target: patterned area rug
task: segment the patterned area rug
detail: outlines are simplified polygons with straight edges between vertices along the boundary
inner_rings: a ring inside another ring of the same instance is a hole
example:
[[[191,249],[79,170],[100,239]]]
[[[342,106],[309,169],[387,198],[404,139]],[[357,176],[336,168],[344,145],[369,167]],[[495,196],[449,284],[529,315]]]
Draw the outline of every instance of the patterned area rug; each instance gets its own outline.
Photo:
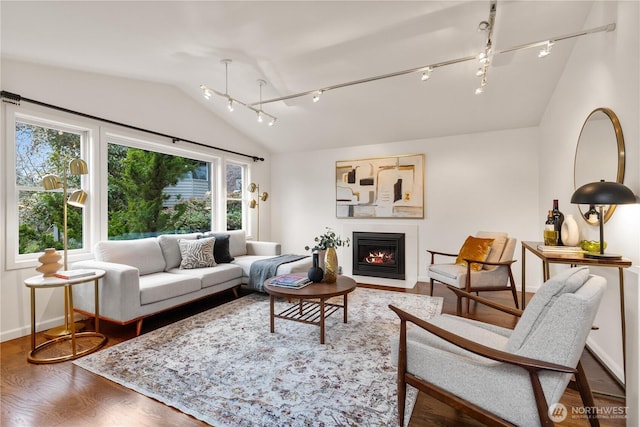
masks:
[[[429,318],[441,312],[442,299],[422,295],[358,288],[348,298],[348,324],[343,324],[341,309],[326,320],[326,345],[319,344],[319,327],[276,318],[274,335],[269,332],[269,297],[262,294],[252,294],[77,360],[75,364],[95,373],[180,410],[214,426],[397,426],[396,389],[396,368],[390,361],[390,339],[399,335],[399,319],[387,306],[393,304],[423,318]],[[276,312],[280,312],[290,304],[276,300]],[[410,402],[416,403],[417,390],[409,390]],[[411,413],[414,404],[408,404],[407,413]]]

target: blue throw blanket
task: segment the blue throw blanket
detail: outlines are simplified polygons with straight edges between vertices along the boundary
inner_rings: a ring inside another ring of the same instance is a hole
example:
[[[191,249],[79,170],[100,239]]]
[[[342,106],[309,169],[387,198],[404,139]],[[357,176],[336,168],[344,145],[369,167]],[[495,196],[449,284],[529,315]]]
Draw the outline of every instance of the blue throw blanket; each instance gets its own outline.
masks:
[[[264,293],[264,282],[269,278],[274,277],[279,266],[286,263],[294,262],[307,257],[303,255],[298,255],[286,254],[267,259],[261,260],[253,262],[250,269],[249,287]]]

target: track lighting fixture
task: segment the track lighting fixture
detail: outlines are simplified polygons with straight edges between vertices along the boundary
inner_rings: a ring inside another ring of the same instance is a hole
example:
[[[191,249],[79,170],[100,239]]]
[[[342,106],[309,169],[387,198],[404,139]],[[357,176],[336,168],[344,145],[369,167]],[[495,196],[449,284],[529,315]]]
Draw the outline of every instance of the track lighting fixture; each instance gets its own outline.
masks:
[[[484,50],[477,55],[471,55],[413,68],[336,84],[312,90],[282,96],[265,100],[262,99],[262,86],[267,84],[265,80],[259,80],[260,88],[260,102],[245,103],[230,97],[225,90],[224,94],[211,89],[204,85],[200,86],[206,99],[210,99],[215,94],[227,98],[229,110],[232,110],[234,104],[239,104],[255,112],[259,122],[263,121],[265,116],[270,118],[269,126],[273,126],[277,120],[277,118],[263,111],[263,105],[297,98],[305,96],[311,96],[314,103],[318,102],[323,92],[400,76],[408,74],[421,73],[421,80],[425,81],[429,79],[433,69],[471,61],[479,61],[479,67],[476,72],[476,76],[481,78],[480,86],[474,91],[477,95],[482,94],[487,84],[488,77],[488,70],[493,58],[498,55],[534,48],[542,48],[538,56],[542,58],[548,55],[554,43],[587,35],[600,32],[609,32],[615,30],[616,24],[612,23],[598,27],[534,42],[498,50],[493,49],[492,41],[497,5],[497,0],[490,0],[490,12],[488,20],[481,21],[478,26],[478,30],[487,33]],[[226,68],[232,60],[222,60]]]
[[[199,87],[203,92],[204,99],[210,100],[214,94],[226,99],[228,111],[233,112],[235,108],[235,105],[240,105],[254,111],[257,115],[258,122],[263,122],[263,116],[270,117],[269,126],[273,126],[276,122],[277,118],[267,113],[262,110],[262,101],[259,104],[259,108],[255,108],[253,105],[245,103],[229,95],[228,90],[228,65],[233,61],[230,59],[223,59],[219,61],[225,65],[225,92],[223,93],[210,88],[203,84]],[[262,86],[267,84],[266,80],[259,79],[258,82],[260,86],[260,100],[262,100]]]

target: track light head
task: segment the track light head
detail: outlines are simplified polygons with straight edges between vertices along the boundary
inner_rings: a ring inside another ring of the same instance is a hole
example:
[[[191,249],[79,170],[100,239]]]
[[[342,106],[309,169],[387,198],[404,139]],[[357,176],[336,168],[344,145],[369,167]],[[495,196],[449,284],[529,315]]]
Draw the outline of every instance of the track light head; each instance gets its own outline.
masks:
[[[550,51],[554,43],[551,41],[547,41],[546,45],[540,50],[538,56],[539,58],[543,58],[549,55],[550,53]]]
[[[424,81],[428,80],[430,77],[433,70],[433,68],[429,66],[426,69],[423,73],[421,77],[421,80]]]
[[[233,99],[230,97],[228,97],[228,104],[227,106],[229,111],[232,112],[234,111]]]
[[[264,122],[263,121],[263,116],[262,111],[258,111],[257,114],[257,121],[260,123]]]
[[[312,99],[314,103],[315,103],[319,102],[320,98],[323,93],[323,91],[321,90],[317,90],[319,91],[314,92]]]
[[[272,118],[270,122],[269,121],[268,126],[270,126],[270,127],[275,125],[277,119],[275,117],[273,118]]]

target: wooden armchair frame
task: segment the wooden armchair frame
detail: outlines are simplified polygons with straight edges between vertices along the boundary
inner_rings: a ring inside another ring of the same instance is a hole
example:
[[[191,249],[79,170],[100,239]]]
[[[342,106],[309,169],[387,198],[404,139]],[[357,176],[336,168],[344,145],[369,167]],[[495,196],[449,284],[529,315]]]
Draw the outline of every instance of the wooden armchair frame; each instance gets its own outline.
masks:
[[[574,374],[577,388],[585,407],[595,407],[595,402],[586,375],[580,361],[575,369],[570,367],[515,355],[480,344],[433,325],[394,306],[389,304],[390,309],[398,315],[401,321],[399,346],[397,383],[398,389],[398,419],[400,427],[404,425],[404,416],[407,384],[489,426],[513,426],[513,424],[478,406],[446,390],[407,372],[407,322],[411,322],[419,327],[456,346],[476,354],[496,361],[521,367],[528,372],[538,412],[539,419],[542,426],[555,426],[548,413],[549,408],[538,376],[541,371],[552,371]],[[472,294],[468,294],[460,289],[454,289],[456,295],[472,299],[478,302],[513,315],[520,317],[523,311],[511,308]],[[599,419],[595,416],[589,418],[590,426],[599,427]]]
[[[457,297],[456,314],[461,316],[462,308],[462,298],[466,298],[466,308],[468,314],[469,311],[471,298],[466,297],[474,292],[478,295],[479,292],[490,291],[497,291],[510,290],[514,301],[515,307],[519,308],[518,298],[511,266],[516,260],[493,262],[464,259],[467,263],[466,268],[465,288],[464,290],[432,278],[430,278],[430,295],[433,295],[434,282],[441,283],[453,291]],[[473,289],[471,281],[471,263],[483,264],[483,266],[506,266],[508,273],[508,281],[507,285],[503,285],[478,288]],[[431,265],[435,264],[435,255],[458,258],[458,254],[454,254],[431,250],[426,250],[431,256]]]

